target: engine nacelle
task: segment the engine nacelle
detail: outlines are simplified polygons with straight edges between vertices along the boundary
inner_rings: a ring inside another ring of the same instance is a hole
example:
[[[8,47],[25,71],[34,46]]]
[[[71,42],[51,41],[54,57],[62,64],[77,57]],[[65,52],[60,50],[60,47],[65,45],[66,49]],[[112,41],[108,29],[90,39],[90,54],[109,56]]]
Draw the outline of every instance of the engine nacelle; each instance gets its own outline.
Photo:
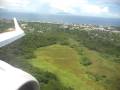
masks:
[[[0,90],[39,90],[39,84],[38,82],[34,77],[27,73],[19,69],[12,66],[5,62],[0,60]]]

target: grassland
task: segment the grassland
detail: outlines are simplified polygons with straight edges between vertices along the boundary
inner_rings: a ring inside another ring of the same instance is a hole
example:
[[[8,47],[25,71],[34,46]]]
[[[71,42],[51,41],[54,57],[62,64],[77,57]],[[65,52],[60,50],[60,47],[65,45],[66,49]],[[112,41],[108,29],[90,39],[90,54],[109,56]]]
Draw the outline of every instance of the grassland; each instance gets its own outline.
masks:
[[[120,74],[118,71],[119,68],[120,70],[120,66],[115,63],[114,63],[109,60],[107,60],[101,56],[97,52],[89,50],[89,49],[82,47],[84,55],[80,55],[74,48],[70,48],[70,47],[56,44],[54,45],[45,47],[37,49],[35,52],[36,58],[32,59],[29,63],[35,67],[42,69],[42,70],[50,72],[55,74],[65,86],[69,86],[73,88],[75,89],[73,90],[115,90],[117,86],[113,85],[114,80],[117,80],[117,76],[118,78]],[[90,59],[90,60],[92,63],[91,65],[87,66],[80,64],[80,60],[85,56]]]

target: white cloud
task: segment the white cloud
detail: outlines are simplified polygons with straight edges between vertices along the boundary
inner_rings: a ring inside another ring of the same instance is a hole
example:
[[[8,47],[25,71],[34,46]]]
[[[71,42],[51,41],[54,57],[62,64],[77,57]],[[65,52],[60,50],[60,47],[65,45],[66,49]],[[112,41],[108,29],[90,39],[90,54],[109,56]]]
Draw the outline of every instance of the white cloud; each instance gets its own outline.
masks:
[[[60,12],[58,11],[63,12],[70,13],[76,15],[83,15],[98,16],[104,16],[102,15],[112,16],[113,12],[112,14],[109,7],[102,4],[98,4],[98,5],[94,3],[87,0],[4,0],[4,1],[2,0],[2,2],[5,2],[1,4],[0,3],[0,7],[12,10],[20,11],[24,11],[27,12],[25,11],[32,12],[38,12],[36,13],[41,12],[42,14],[42,12],[38,10],[43,10],[45,13],[44,8],[48,6],[44,6],[47,5],[51,8],[48,8],[47,12],[51,12],[52,11],[53,13]],[[107,1],[109,0],[105,0]],[[118,16],[117,14],[116,16]],[[114,15],[115,17],[115,14]]]
[[[33,4],[29,1],[31,0],[4,0],[1,6],[7,9],[19,11],[27,11],[28,9],[28,12],[31,8],[31,12],[32,10],[31,5]],[[29,7],[30,5],[30,8],[27,8]]]
[[[99,15],[105,13],[109,13],[109,8],[107,7],[103,7],[96,5],[87,5],[89,4],[83,6],[79,9],[83,11],[81,12],[88,14]]]
[[[103,5],[103,3],[116,4],[120,4],[120,0],[99,0],[95,2],[102,3]]]
[[[109,8],[105,6],[102,6],[91,4],[87,1],[89,0],[44,0],[44,3],[48,3],[51,7],[61,11],[70,13],[74,14],[78,14],[82,13],[87,14],[92,14],[96,15],[104,13],[109,13]]]
[[[80,4],[86,3],[86,1],[84,0],[58,0],[60,1],[56,0],[52,0],[52,2],[50,2],[50,6],[60,10],[67,11],[68,9],[68,11],[73,9],[75,7],[79,5]]]

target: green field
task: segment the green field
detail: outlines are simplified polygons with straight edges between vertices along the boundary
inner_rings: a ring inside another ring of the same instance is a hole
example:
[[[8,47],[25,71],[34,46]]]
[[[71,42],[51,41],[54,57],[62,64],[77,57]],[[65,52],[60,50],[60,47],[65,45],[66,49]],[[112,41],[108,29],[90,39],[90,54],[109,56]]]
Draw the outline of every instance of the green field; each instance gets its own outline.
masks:
[[[115,63],[111,62],[112,61],[106,60],[96,52],[94,51],[92,51],[86,48],[82,48],[83,50],[84,55],[79,55],[77,51],[74,49],[67,46],[64,46],[56,44],[56,45],[49,46],[37,49],[34,53],[35,53],[36,57],[37,58],[31,59],[29,63],[35,67],[42,69],[42,70],[51,72],[55,74],[65,86],[71,86],[75,89],[73,90],[116,90],[116,86],[114,85],[113,84],[115,79],[116,81],[118,76],[119,77],[120,76],[120,72],[118,72],[118,69],[120,69],[120,66]],[[92,63],[92,64],[88,66],[83,66],[85,65],[80,64],[80,59],[81,61],[82,57],[85,57],[86,55],[90,60]]]

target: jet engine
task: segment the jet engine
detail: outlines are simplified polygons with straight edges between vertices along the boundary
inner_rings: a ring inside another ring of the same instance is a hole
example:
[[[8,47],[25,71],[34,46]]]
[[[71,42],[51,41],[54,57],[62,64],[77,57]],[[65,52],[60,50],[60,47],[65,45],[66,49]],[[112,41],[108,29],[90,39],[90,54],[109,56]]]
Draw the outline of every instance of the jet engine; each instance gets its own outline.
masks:
[[[39,90],[39,84],[37,80],[32,76],[26,72],[23,71],[17,68],[16,68],[5,62],[0,60],[0,90]]]

